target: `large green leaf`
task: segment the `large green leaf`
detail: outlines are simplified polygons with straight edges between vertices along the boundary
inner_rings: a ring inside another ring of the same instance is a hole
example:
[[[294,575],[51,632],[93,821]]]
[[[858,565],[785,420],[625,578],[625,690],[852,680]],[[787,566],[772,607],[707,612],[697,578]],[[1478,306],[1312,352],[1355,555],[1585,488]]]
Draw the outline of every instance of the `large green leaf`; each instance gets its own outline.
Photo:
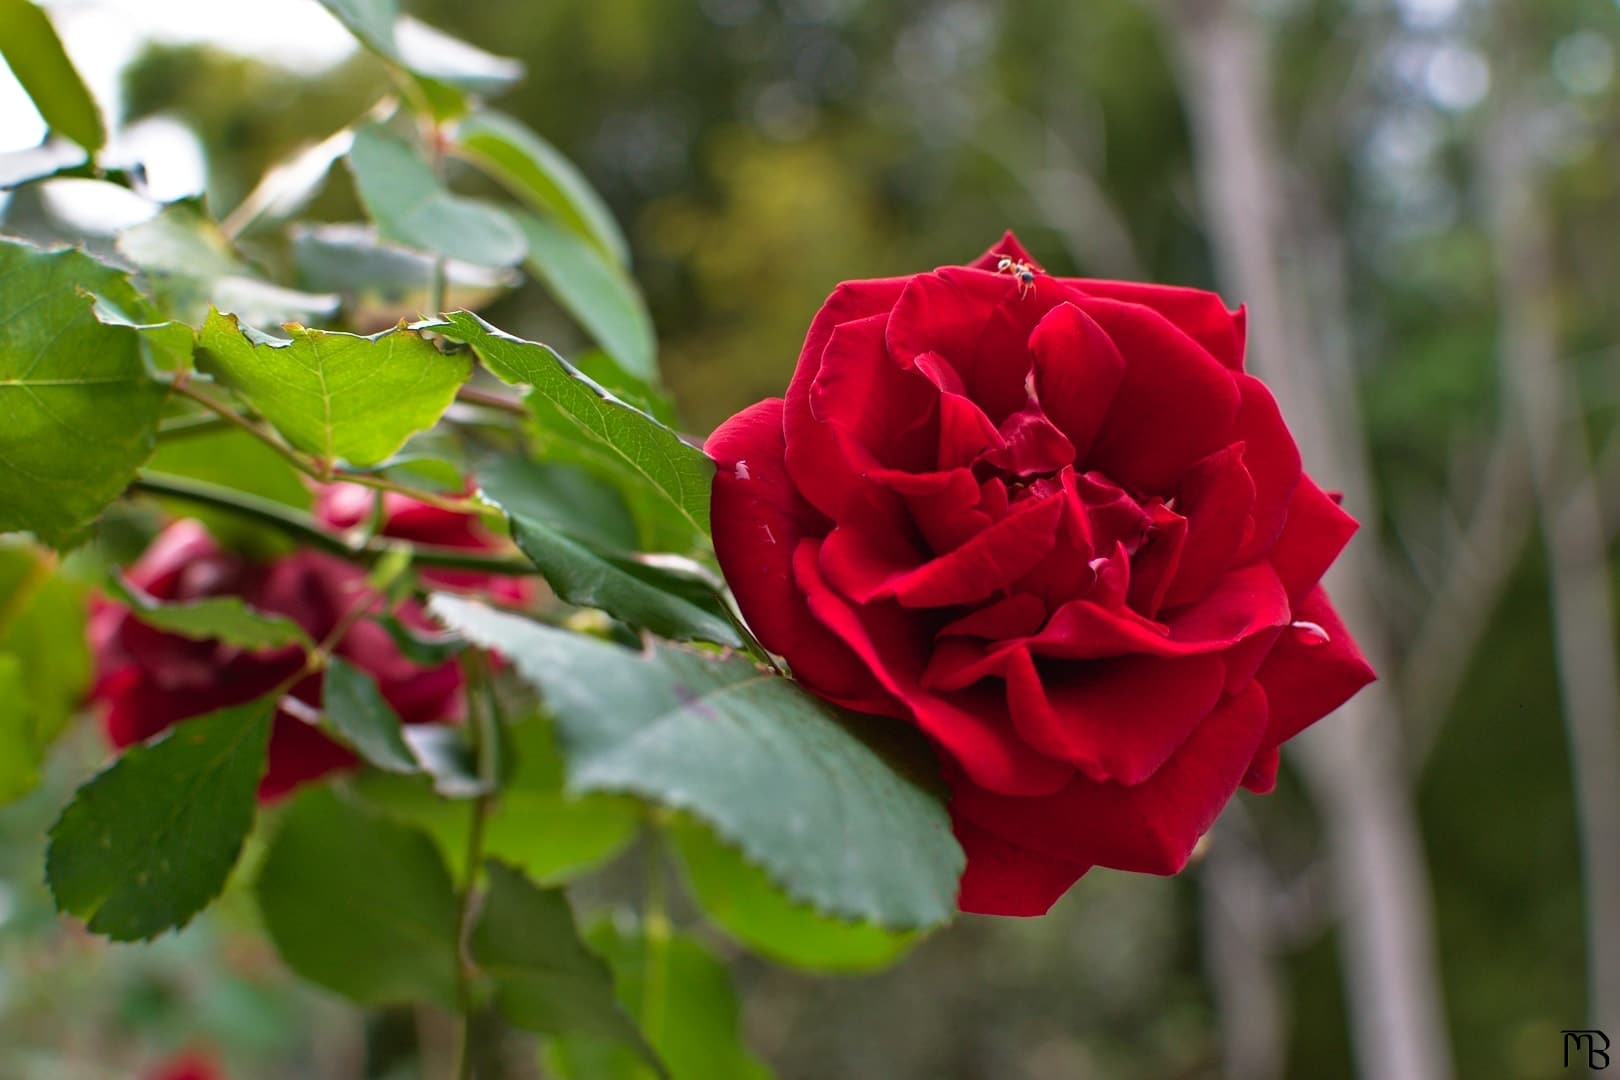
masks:
[[[740,1008],[726,965],[693,936],[670,932],[666,926],[628,929],[604,920],[593,926],[586,938],[613,970],[616,992],[667,1065],[674,1080],[768,1080],[772,1072],[742,1044]],[[545,1058],[550,1067],[562,1080],[637,1080],[644,1075],[637,1060],[616,1046],[569,1037],[551,1043]]]
[[[606,1039],[631,1048],[662,1075],[668,1075],[615,998],[611,971],[581,942],[566,895],[560,890],[537,887],[514,868],[492,859],[487,865],[489,891],[470,942],[473,957],[495,985],[495,1006],[512,1024],[544,1034]]]
[[[705,914],[721,929],[754,952],[781,963],[816,971],[853,972],[876,970],[894,962],[919,940],[917,933],[895,932],[876,926],[829,919],[809,907],[791,900],[772,884],[767,874],[720,840],[702,823],[680,818],[668,829],[692,892]]]
[[[461,152],[542,213],[549,214],[589,241],[603,254],[622,267],[629,262],[629,247],[612,213],[581,172],[549,142],[514,118],[496,111],[479,111],[463,119],[455,128],[453,139]]]
[[[889,721],[848,717],[816,700],[787,679],[763,671],[738,655],[720,658],[655,643],[643,654],[556,629],[464,599],[439,593],[430,602],[430,610],[456,632],[511,659],[521,676],[539,688],[558,723],[573,790],[625,792],[691,812],[735,845],[791,896],[827,914],[908,930],[943,923],[954,914],[957,883],[964,861],[941,800],[912,777],[915,761],[892,761],[903,751],[928,759],[926,748],[900,743]]]
[[[716,596],[707,606],[685,595],[687,582],[656,567],[636,564],[627,557],[614,558],[587,543],[574,539],[555,524],[549,505],[539,505],[518,471],[510,469],[483,476],[481,493],[508,512],[514,541],[538,568],[560,598],[569,603],[598,608],[635,627],[678,640],[708,641],[741,648],[742,642]],[[514,509],[525,504],[547,515],[542,519]]]
[[[264,771],[275,701],[266,699],[181,722],[157,742],[129,748],[115,763],[82,786],[51,831],[45,873],[59,909],[85,919],[90,929],[119,941],[145,939],[184,925],[222,890],[254,819],[257,786]]]
[[[292,645],[311,650],[315,644],[300,626],[288,616],[258,611],[248,606],[239,596],[210,597],[186,602],[166,603],[156,600],[118,575],[108,578],[109,590],[127,606],[136,619],[158,629],[194,640],[217,640],[251,651],[278,650]]]
[[[256,892],[265,925],[283,960],[299,975],[363,1004],[403,1004],[424,1000],[455,1009],[457,902],[452,881],[430,837],[341,800],[327,788],[312,788],[301,794],[278,826],[257,879]]]
[[[568,880],[616,855],[630,841],[639,819],[638,806],[630,799],[599,794],[578,796],[563,791],[563,766],[549,722],[536,714],[511,725],[506,733],[512,769],[485,821],[484,852],[516,866],[533,879],[549,884]],[[356,779],[358,794],[371,806],[434,835],[454,873],[465,874],[466,836],[475,808],[470,802],[439,799],[424,778],[368,772]]]
[[[329,463],[340,460],[363,467],[379,464],[397,452],[412,434],[434,426],[471,372],[467,358],[443,354],[413,330],[399,328],[369,337],[294,327],[288,343],[249,339],[234,317],[211,311],[200,335],[199,366],[231,387],[295,446]]]
[[[605,351],[632,375],[649,381],[657,378],[656,340],[650,316],[634,283],[624,271],[576,233],[560,224],[521,212],[515,216],[529,247],[526,264],[563,306]]]
[[[92,153],[104,146],[106,135],[100,112],[65,52],[44,11],[29,0],[0,0],[0,51],[17,80],[27,92],[49,127],[73,140]]]
[[[469,344],[494,375],[511,384],[531,387],[529,399],[538,423],[546,425],[563,440],[588,446],[591,460],[602,461],[620,472],[632,487],[625,493],[634,508],[636,493],[660,499],[695,535],[709,535],[709,492],[714,469],[712,461],[668,427],[614,397],[574,369],[547,346],[508,335],[469,312],[456,312],[431,328],[449,338]]]
[[[16,538],[0,541],[0,654],[17,658],[26,713],[33,766],[37,766],[78,707],[91,676],[91,661],[86,640],[87,586],[59,571],[54,554]]]
[[[509,267],[524,259],[528,245],[522,231],[508,215],[488,205],[452,194],[441,183],[426,160],[405,141],[377,124],[357,129],[348,159],[360,197],[383,239],[480,266]]]
[[[84,290],[112,296],[128,311],[141,307],[140,299],[121,274],[74,249],[46,253],[24,244],[0,241],[0,273],[6,309],[0,313],[0,532],[29,529],[53,545],[65,542],[122,491],[152,448],[155,425],[167,390],[147,375],[136,330],[100,323]]]

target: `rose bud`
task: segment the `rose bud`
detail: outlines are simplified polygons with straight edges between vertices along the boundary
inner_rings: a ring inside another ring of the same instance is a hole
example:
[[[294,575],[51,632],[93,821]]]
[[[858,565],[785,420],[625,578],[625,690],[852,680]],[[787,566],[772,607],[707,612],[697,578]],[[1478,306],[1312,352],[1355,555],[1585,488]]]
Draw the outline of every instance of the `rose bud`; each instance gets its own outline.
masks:
[[[91,615],[90,636],[98,670],[91,698],[105,706],[105,728],[114,746],[123,747],[152,737],[177,722],[259,698],[296,674],[305,659],[298,647],[252,652],[217,641],[195,641],[149,627],[120,606],[98,599]],[[180,521],[167,528],[126,572],[128,582],[157,600],[174,603],[216,596],[238,596],[254,609],[291,618],[315,641],[322,641],[371,593],[362,568],[326,553],[302,551],[261,563],[221,549],[198,522]],[[463,712],[462,673],[456,661],[422,668],[402,656],[383,627],[364,619],[347,629],[334,652],[374,678],[383,696],[406,724],[458,722]],[[357,764],[356,756],[307,722],[321,703],[322,676],[318,673],[300,679],[283,700],[272,729],[268,769],[259,786],[260,799],[275,798],[304,782]],[[487,550],[497,542],[478,531],[472,518],[391,495],[382,533],[452,547]],[[516,602],[527,598],[530,583],[463,572],[429,572],[422,575],[440,587],[487,591],[499,599]],[[428,631],[432,626],[420,604],[406,600],[394,612],[405,626]],[[340,498],[326,491],[319,501],[328,522],[343,524]]]
[[[1092,865],[1157,874],[1177,873],[1238,787],[1267,792],[1275,783],[1279,747],[1375,677],[1317,583],[1357,526],[1302,470],[1298,450],[1268,389],[1243,369],[1244,315],[1199,289],[1046,276],[1010,234],[971,266],[840,285],[815,317],[785,397],[755,404],[721,425],[705,446],[718,465],[711,513],[717,558],[752,629],[809,690],[840,706],[914,723],[936,746],[951,793],[950,814],[968,860],[958,900],[964,911],[1006,915],[1040,915]]]

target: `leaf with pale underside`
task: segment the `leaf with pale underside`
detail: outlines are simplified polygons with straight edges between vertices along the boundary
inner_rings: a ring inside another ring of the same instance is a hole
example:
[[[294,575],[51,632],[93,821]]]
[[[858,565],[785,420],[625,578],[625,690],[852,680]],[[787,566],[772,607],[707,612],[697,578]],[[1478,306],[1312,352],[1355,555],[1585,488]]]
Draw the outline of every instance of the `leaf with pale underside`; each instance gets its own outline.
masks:
[[[657,378],[656,339],[649,313],[635,285],[626,273],[578,234],[557,223],[524,212],[514,216],[528,244],[527,266],[600,346],[631,375],[644,381]]]
[[[524,235],[509,215],[486,204],[453,194],[445,188],[421,154],[404,140],[378,124],[357,129],[347,158],[361,199],[384,240],[478,266],[502,268],[517,264],[528,252]]]
[[[629,247],[611,211],[577,167],[546,140],[511,116],[485,109],[465,117],[454,129],[455,146],[463,154],[537,210],[550,215],[587,240],[614,263],[622,267],[629,263]]]
[[[369,337],[290,326],[291,341],[275,342],[245,334],[235,318],[211,311],[199,336],[199,368],[226,384],[275,427],[294,446],[324,461],[369,467],[387,460],[415,433],[433,427],[471,372],[467,357],[443,354],[413,330],[399,328]]]
[[[622,792],[686,811],[704,821],[760,868],[791,897],[833,917],[865,920],[895,929],[918,929],[951,919],[964,858],[939,795],[916,779],[932,756],[922,743],[887,720],[848,716],[822,703],[786,679],[762,670],[739,656],[717,657],[654,642],[641,653],[556,629],[461,598],[437,593],[429,610],[458,634],[509,657],[519,674],[541,691],[547,710],[556,718],[571,790]]]

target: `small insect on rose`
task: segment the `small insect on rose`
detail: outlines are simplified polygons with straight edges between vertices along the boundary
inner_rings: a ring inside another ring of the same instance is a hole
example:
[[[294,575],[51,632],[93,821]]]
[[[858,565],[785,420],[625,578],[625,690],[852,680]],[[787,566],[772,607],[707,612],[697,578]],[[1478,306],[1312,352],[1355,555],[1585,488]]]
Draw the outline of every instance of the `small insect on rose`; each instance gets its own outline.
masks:
[[[997,272],[1011,273],[1018,281],[1018,294],[1021,299],[1027,297],[1035,289],[1035,269],[1030,263],[1012,256],[1000,254],[996,266]]]

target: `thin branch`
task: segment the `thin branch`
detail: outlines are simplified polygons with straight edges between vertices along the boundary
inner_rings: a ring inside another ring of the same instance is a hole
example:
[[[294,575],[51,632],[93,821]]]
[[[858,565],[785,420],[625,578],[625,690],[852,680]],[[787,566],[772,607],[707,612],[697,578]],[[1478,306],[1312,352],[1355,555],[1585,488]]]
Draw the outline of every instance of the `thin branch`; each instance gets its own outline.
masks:
[[[507,395],[464,385],[458,391],[456,397],[458,401],[505,412],[521,417],[530,416],[530,410],[523,402]]]
[[[392,550],[407,548],[415,565],[474,571],[499,576],[534,576],[538,571],[525,559],[444,546],[413,543],[390,538],[378,538],[356,544],[319,524],[315,519],[286,505],[223,486],[144,470],[129,486],[129,492],[173,498],[229,512],[275,530],[301,544],[368,567]]]

